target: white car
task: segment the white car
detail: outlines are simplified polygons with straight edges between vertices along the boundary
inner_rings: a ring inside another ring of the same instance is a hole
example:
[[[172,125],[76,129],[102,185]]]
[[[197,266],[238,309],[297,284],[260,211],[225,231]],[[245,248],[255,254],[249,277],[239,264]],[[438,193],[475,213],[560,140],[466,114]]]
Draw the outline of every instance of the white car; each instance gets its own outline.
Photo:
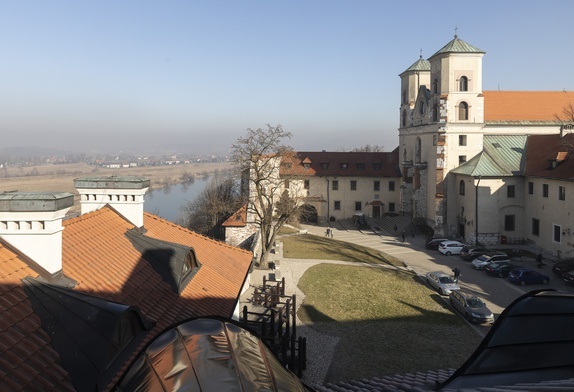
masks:
[[[455,282],[453,277],[443,272],[439,271],[431,272],[426,274],[426,280],[429,285],[435,289],[442,295],[449,295],[452,290],[459,290],[460,288],[456,282]]]
[[[445,241],[440,243],[438,250],[445,255],[460,254],[462,250],[466,245],[458,241]]]

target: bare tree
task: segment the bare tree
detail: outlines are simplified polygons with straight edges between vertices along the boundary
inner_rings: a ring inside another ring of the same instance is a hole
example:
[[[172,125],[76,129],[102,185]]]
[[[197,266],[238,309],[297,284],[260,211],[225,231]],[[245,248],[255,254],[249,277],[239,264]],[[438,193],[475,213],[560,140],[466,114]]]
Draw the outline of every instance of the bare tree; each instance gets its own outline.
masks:
[[[565,122],[574,123],[574,104],[571,102],[567,104],[562,108],[562,115],[555,114],[556,119],[559,121]]]
[[[189,202],[181,208],[180,217],[180,224],[196,232],[218,239],[223,239],[221,233],[221,223],[239,209],[243,202],[241,198],[240,183],[236,179],[231,176],[224,176],[220,174],[213,177],[200,194],[194,200]]]
[[[247,220],[259,229],[261,241],[261,252],[256,257],[256,262],[260,265],[265,265],[277,233],[282,226],[296,213],[299,206],[297,190],[293,189],[286,191],[283,180],[279,177],[282,157],[292,151],[291,147],[283,144],[283,139],[290,139],[292,135],[282,129],[281,125],[273,126],[268,124],[266,129],[247,129],[247,135],[238,138],[232,146],[233,159],[238,165],[248,183],[249,200],[247,204]]]
[[[359,147],[354,148],[350,151],[355,152],[384,152],[384,146],[366,144],[366,145]]]

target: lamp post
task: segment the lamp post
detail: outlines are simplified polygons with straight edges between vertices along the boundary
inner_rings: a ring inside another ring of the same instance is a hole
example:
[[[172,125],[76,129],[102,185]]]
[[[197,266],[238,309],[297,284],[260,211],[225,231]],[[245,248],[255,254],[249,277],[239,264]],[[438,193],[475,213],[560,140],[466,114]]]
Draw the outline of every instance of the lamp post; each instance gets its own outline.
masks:
[[[479,185],[481,178],[479,174],[478,179],[478,180],[475,186],[475,246],[478,246],[478,215],[479,217],[478,210],[478,193]]]

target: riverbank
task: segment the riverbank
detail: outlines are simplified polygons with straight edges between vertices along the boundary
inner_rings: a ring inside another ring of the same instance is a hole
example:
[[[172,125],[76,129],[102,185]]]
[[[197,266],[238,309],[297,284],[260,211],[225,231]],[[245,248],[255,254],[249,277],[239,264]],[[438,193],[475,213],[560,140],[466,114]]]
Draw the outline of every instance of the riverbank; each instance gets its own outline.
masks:
[[[4,169],[0,174],[0,192],[18,191],[23,192],[68,192],[77,195],[74,186],[74,179],[79,177],[92,176],[136,176],[150,179],[150,190],[159,189],[186,182],[192,179],[199,180],[207,176],[233,169],[234,164],[230,162],[218,162],[214,163],[197,163],[173,165],[133,167],[112,169],[80,163],[68,164],[50,164],[26,167],[16,167]],[[70,212],[72,213],[79,208],[78,199]]]

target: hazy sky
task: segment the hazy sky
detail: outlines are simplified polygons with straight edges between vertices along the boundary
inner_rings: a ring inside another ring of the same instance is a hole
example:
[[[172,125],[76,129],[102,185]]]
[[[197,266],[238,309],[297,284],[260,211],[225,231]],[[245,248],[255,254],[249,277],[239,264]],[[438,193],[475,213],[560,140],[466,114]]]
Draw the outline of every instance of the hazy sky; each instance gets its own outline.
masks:
[[[569,0],[476,1],[470,2],[451,1],[317,0],[284,1],[210,0],[82,0],[0,0],[0,146],[47,146],[81,150],[156,147],[199,147],[206,152],[223,152],[247,129],[279,124],[294,135],[290,143],[297,150],[342,150],[369,144],[384,145],[388,152],[398,145],[400,82],[398,75],[418,59],[420,52],[427,59],[453,38],[456,26],[459,38],[485,51],[483,70],[484,90],[574,90],[573,66],[574,2]]]

